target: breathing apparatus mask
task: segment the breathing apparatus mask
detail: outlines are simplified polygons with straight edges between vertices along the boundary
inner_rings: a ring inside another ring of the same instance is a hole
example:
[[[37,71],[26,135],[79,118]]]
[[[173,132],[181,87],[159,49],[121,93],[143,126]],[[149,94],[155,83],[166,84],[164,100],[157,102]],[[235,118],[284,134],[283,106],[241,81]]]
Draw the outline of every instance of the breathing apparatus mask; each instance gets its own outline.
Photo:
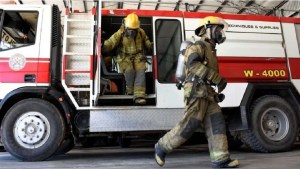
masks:
[[[137,34],[137,30],[136,29],[132,29],[126,28],[125,32],[125,36],[128,38],[133,38],[134,39],[135,38]]]
[[[211,36],[210,38],[215,41],[215,42],[219,44],[223,43],[226,39],[225,33],[222,27],[218,25],[212,25],[210,29],[210,36]]]

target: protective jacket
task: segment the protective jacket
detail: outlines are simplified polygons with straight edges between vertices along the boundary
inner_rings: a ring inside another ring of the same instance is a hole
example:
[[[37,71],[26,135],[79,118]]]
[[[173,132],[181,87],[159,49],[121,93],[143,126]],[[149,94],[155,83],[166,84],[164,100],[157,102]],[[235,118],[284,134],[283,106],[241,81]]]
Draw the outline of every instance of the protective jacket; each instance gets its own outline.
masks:
[[[143,54],[144,46],[148,49],[150,49],[152,44],[143,29],[139,28],[137,30],[137,34],[135,38],[136,39],[128,38],[125,35],[125,29],[123,24],[120,29],[115,33],[107,40],[105,42],[103,47],[102,48],[102,52],[106,53],[111,51],[116,48],[118,48],[118,59],[117,61],[124,58],[125,57],[133,57],[137,56],[141,57]]]
[[[217,94],[210,85],[218,85],[221,81],[225,81],[225,79],[219,75],[218,61],[217,60],[216,53],[215,44],[206,40],[202,38],[202,39],[194,44],[187,48],[185,55],[185,59],[186,71],[185,69],[186,77],[186,82],[184,86],[184,94],[185,98],[194,97],[198,98],[202,98],[213,99]],[[197,80],[197,82],[193,81]]]

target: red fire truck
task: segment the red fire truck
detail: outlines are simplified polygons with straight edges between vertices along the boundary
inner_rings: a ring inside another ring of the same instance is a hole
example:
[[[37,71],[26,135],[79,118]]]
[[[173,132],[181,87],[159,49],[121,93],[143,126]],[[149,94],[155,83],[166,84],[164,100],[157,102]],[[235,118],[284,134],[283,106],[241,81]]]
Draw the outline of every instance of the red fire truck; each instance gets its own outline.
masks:
[[[226,98],[221,104],[231,136],[241,141],[255,151],[262,152],[275,152],[288,150],[296,140],[298,133],[300,111],[300,57],[299,53],[300,19],[269,16],[239,15],[211,13],[171,11],[133,10],[102,10],[101,16],[94,7],[91,13],[75,13],[67,10],[62,30],[59,10],[57,6],[35,6],[1,5],[0,10],[0,87],[0,106],[1,140],[6,150],[16,158],[27,161],[44,160],[56,154],[64,153],[72,148],[75,141],[80,141],[91,137],[126,136],[136,132],[163,132],[171,129],[182,116],[184,106],[183,91],[176,88],[175,72],[181,42],[185,40],[196,41],[198,37],[194,37],[194,31],[201,19],[212,15],[224,18],[229,24],[226,42],[217,47],[220,72],[229,82],[224,92]],[[145,53],[150,64],[147,65],[146,78],[147,105],[143,106],[134,105],[131,96],[125,94],[125,85],[124,76],[120,73],[114,59],[116,51],[111,52],[111,56],[101,56],[101,39],[106,39],[121,27],[123,17],[134,11],[140,16],[141,26],[154,44],[153,50]],[[106,58],[112,58],[108,63]]]

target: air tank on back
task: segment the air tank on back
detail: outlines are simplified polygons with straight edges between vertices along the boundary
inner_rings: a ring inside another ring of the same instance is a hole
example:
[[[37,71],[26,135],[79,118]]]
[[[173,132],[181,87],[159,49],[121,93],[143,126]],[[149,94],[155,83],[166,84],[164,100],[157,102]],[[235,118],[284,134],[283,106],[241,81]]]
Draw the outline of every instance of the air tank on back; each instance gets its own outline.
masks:
[[[193,44],[191,41],[183,41],[181,44],[180,49],[180,53],[178,59],[176,73],[175,75],[178,82],[177,85],[178,89],[182,89],[181,88],[186,77],[185,76],[185,68],[184,57],[186,50],[187,47]]]

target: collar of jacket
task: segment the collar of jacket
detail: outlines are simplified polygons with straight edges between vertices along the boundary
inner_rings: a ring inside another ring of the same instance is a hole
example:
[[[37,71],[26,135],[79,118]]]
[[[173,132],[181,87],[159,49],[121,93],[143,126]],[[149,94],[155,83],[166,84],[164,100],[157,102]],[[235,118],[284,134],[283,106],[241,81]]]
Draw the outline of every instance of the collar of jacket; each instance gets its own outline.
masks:
[[[216,43],[212,40],[205,37],[202,37],[201,40],[202,40],[209,43],[211,45],[212,49],[215,49],[216,47]]]

